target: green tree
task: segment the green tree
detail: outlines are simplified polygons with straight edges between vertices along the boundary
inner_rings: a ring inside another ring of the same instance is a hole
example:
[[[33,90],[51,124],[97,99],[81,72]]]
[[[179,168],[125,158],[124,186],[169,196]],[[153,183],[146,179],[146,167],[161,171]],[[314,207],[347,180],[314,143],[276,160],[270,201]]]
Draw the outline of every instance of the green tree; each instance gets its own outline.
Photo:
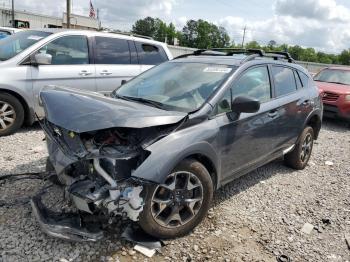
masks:
[[[230,38],[227,33],[225,28],[221,27],[220,28],[213,24],[201,19],[197,20],[198,21],[192,20],[188,20],[181,33],[180,45],[190,47],[202,49],[213,48],[217,48],[228,47],[230,44]]]
[[[138,20],[135,23],[132,27],[132,32],[136,34],[152,37],[154,38],[155,37],[158,30],[157,26],[156,19],[155,19],[151,17],[146,17],[146,18]]]

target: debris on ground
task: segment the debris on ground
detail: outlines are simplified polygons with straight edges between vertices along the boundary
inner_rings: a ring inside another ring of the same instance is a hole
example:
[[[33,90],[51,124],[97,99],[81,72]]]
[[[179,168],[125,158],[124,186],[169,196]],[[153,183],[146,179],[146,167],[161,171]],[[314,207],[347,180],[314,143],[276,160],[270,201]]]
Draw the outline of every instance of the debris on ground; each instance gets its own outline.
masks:
[[[335,164],[331,161],[327,161],[326,160],[325,165],[329,166],[333,166]]]
[[[311,234],[312,230],[314,229],[314,225],[313,225],[309,223],[305,223],[301,230],[301,232],[305,233],[306,234]]]
[[[135,245],[134,249],[144,255],[150,258],[154,256],[153,255],[156,253],[156,249],[150,249],[146,247],[138,245]]]

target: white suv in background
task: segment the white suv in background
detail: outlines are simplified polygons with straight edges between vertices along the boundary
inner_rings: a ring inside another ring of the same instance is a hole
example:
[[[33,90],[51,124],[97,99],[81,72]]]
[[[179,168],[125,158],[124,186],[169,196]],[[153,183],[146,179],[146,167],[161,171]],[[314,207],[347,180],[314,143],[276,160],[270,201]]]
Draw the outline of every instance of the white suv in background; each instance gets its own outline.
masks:
[[[119,87],[122,82],[130,79],[153,66],[172,59],[172,55],[164,43],[159,42],[144,38],[120,34],[73,30],[59,30],[26,30],[0,40],[0,136],[12,134],[21,127],[23,123],[32,124],[35,120],[35,114],[39,117],[45,116],[43,110],[39,103],[39,93],[45,86],[52,85],[66,86],[73,88],[98,92],[107,94]]]

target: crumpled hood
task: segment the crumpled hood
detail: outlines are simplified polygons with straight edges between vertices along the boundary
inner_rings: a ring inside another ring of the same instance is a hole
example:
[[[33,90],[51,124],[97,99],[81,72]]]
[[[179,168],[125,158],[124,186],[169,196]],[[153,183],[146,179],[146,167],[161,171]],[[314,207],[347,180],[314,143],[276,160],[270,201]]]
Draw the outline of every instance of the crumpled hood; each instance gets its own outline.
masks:
[[[166,111],[135,102],[131,102],[119,99],[109,98],[97,93],[65,89],[67,91],[55,90],[42,91],[40,94],[41,101],[44,107],[47,120],[56,125],[75,132],[80,133],[110,128],[117,127],[140,128],[163,125],[174,124],[185,118],[187,114],[182,112]]]

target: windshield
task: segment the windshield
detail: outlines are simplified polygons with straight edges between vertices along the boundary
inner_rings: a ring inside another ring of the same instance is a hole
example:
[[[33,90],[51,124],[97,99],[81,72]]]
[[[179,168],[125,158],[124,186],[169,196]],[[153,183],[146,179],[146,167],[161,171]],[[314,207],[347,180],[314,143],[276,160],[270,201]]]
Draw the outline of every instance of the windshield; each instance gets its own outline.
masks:
[[[28,30],[29,31],[18,32],[17,34],[13,35],[10,36],[0,40],[0,61],[4,61],[9,59],[15,56],[34,44],[40,40],[46,37],[52,33],[47,32]]]
[[[130,99],[135,101],[151,103],[166,110],[172,110],[186,112],[191,112],[200,108],[211,95],[230,74],[235,68],[225,65],[219,65],[194,63],[168,62],[153,68],[139,76],[122,86],[114,92],[114,96],[118,98]]]
[[[314,78],[315,81],[325,82],[332,83],[336,83],[346,85],[350,85],[350,71],[342,70],[329,69],[325,69],[318,73]]]

